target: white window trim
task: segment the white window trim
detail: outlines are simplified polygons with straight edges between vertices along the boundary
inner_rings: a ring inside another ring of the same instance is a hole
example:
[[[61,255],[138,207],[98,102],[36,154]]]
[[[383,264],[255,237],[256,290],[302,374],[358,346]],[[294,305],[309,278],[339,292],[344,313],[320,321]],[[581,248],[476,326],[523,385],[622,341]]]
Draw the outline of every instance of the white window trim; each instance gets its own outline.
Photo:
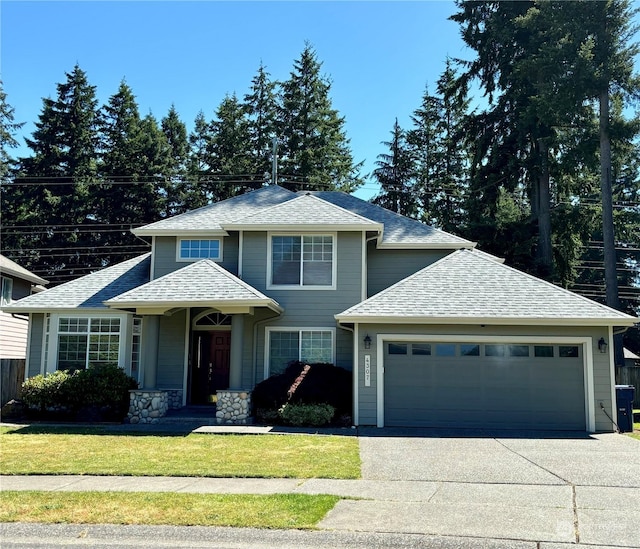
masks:
[[[223,238],[219,237],[212,237],[201,236],[197,237],[177,237],[176,254],[176,262],[180,262],[189,263],[199,261],[203,259],[209,259],[215,262],[219,262],[223,261]],[[181,242],[186,240],[191,241],[196,240],[203,241],[201,240],[211,241],[215,240],[219,242],[219,253],[218,257],[214,258],[185,258],[181,257]]]
[[[593,338],[589,336],[499,336],[457,335],[438,335],[428,336],[417,334],[377,334],[376,342],[377,364],[377,392],[376,396],[377,406],[377,427],[384,427],[384,344],[389,341],[416,342],[422,342],[491,343],[526,343],[530,344],[541,343],[560,345],[564,344],[571,345],[582,345],[583,374],[585,402],[585,423],[587,432],[595,432],[595,401],[593,351]]]
[[[1,278],[1,284],[0,291],[1,291],[0,298],[0,305],[4,306],[5,305],[9,305],[13,300],[13,279],[9,277],[3,275]],[[4,292],[5,288],[8,288],[8,300],[4,300]]]
[[[267,232],[267,289],[274,290],[337,290],[337,247],[338,243],[337,232]],[[328,236],[332,237],[332,285],[303,285],[302,281],[297,285],[284,285],[274,284],[272,280],[272,270],[273,264],[272,251],[272,236],[298,236],[302,238],[306,236]]]
[[[50,323],[49,342],[47,356],[47,362],[43,368],[46,373],[53,373],[57,371],[58,344],[60,332],[59,331],[59,322],[60,318],[88,318],[90,323],[91,319],[104,318],[116,318],[120,319],[120,325],[118,355],[118,367],[125,369],[125,365],[127,361],[125,355],[127,347],[127,341],[132,337],[128,331],[127,314],[107,313],[94,313],[88,312],[83,314],[79,313],[52,313],[50,316]],[[43,363],[44,361],[44,346],[43,348]],[[91,333],[87,331],[87,336]]]
[[[332,352],[331,361],[334,365],[336,361],[336,327],[296,327],[272,326],[265,328],[265,345],[264,368],[264,379],[267,379],[270,375],[269,371],[270,367],[269,359],[270,355],[270,334],[273,332],[309,332],[314,331],[331,332],[331,342]],[[298,357],[300,354],[300,347],[302,339],[300,337],[299,342],[299,352]]]

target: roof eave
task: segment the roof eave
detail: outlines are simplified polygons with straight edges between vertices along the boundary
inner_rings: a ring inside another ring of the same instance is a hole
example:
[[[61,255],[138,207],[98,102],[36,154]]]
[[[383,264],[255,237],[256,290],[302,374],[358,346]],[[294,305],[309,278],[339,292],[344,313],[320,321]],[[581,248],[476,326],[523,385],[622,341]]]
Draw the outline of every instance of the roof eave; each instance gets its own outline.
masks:
[[[471,249],[476,248],[476,243],[468,241],[469,242],[436,242],[432,243],[426,242],[384,242],[379,238],[377,248],[380,249],[439,249],[448,250]]]
[[[199,307],[205,307],[230,311],[235,310],[240,314],[256,307],[266,307],[279,314],[283,313],[284,309],[275,300],[269,299],[256,299],[252,300],[192,300],[170,301],[155,301],[151,302],[135,301],[120,301],[108,300],[103,303],[110,309],[131,309],[142,312],[148,311],[152,314],[161,314],[172,309],[180,308]]]
[[[178,237],[183,236],[229,236],[228,232],[222,229],[147,229],[141,228],[143,229],[132,229],[131,232],[136,236],[174,236]]]
[[[32,273],[29,274],[15,270],[10,267],[3,267],[0,270],[0,274],[7,276],[9,276],[23,280],[25,280],[33,284],[38,284],[45,285],[50,282]]]
[[[530,326],[550,325],[559,326],[583,326],[587,327],[610,326],[632,326],[640,322],[640,319],[631,316],[615,318],[611,317],[594,318],[564,317],[471,317],[417,316],[388,316],[339,314],[334,316],[338,323],[389,324],[454,324],[477,325],[507,325]]]
[[[245,224],[239,223],[237,224],[231,223],[223,225],[226,230],[243,231],[276,231],[289,232],[293,231],[300,232],[320,232],[355,231],[359,232],[374,231],[382,232],[383,228],[382,224],[373,223],[369,224],[298,224],[288,224],[284,223],[274,224]]]

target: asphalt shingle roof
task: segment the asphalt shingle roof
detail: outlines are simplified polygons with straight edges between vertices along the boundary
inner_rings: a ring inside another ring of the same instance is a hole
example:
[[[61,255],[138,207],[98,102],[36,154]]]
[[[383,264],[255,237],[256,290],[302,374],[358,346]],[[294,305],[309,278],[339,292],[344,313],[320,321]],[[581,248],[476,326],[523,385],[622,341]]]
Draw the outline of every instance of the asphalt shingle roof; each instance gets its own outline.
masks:
[[[48,283],[48,281],[36,275],[30,271],[6,257],[6,256],[0,254],[0,273],[12,276],[37,284],[43,285]]]
[[[473,247],[475,243],[432,227],[415,220],[396,213],[343,192],[333,191],[318,191],[310,193],[315,196],[376,222],[384,224],[384,230],[382,245],[434,245],[451,246],[452,248]]]
[[[459,250],[336,316],[339,321],[348,322],[381,319],[400,322],[435,322],[450,319],[460,322],[494,322],[499,323],[521,321],[528,323],[551,321],[558,323],[632,325],[637,319],[495,261],[486,255],[470,250]]]
[[[271,226],[275,225],[322,226],[351,226],[362,227],[371,226],[372,230],[380,228],[380,224],[310,194],[305,193],[283,203],[267,208],[248,216],[240,218],[231,223],[225,223],[223,227],[231,229],[235,225],[244,226]]]
[[[70,309],[105,309],[103,302],[149,281],[150,275],[150,258],[152,254],[148,253],[112,266],[19,300],[3,308],[9,312],[47,312]]]
[[[117,307],[135,307],[153,306],[160,304],[169,304],[184,305],[190,303],[202,304],[221,303],[233,304],[274,305],[275,309],[279,307],[277,303],[211,260],[203,259],[112,298],[106,303],[110,306]]]
[[[281,187],[273,185],[261,188],[251,192],[218,202],[138,228],[132,231],[136,234],[150,234],[208,230],[213,231],[223,231],[222,225],[243,218],[267,208],[295,198],[296,194]]]

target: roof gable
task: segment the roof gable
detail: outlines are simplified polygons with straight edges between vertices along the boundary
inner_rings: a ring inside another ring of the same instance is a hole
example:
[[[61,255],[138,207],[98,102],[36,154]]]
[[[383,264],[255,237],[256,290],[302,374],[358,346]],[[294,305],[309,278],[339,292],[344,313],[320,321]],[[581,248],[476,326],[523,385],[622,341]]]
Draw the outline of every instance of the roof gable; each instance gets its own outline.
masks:
[[[296,194],[276,185],[265,187],[215,203],[181,214],[140,227],[132,231],[135,235],[148,236],[165,234],[169,235],[189,233],[217,232],[224,233],[222,225],[250,215],[270,207],[295,198]]]
[[[121,308],[162,307],[167,308],[184,306],[190,304],[197,304],[197,306],[234,305],[266,306],[277,310],[281,309],[276,302],[209,259],[203,259],[109,299],[105,304],[111,307]]]
[[[430,323],[450,321],[454,322],[495,324],[514,323],[532,324],[549,322],[580,325],[632,325],[638,319],[500,263],[485,254],[480,254],[470,250],[459,250],[336,316],[339,321],[346,322],[377,321],[416,322]]]
[[[224,228],[253,228],[302,227],[343,228],[382,230],[382,225],[357,214],[307,193],[305,193],[285,202],[275,205],[229,223],[224,224]]]
[[[105,308],[103,302],[149,281],[151,253],[148,253],[129,260],[100,270],[90,274],[19,300],[3,308],[12,312],[51,312],[56,310]]]

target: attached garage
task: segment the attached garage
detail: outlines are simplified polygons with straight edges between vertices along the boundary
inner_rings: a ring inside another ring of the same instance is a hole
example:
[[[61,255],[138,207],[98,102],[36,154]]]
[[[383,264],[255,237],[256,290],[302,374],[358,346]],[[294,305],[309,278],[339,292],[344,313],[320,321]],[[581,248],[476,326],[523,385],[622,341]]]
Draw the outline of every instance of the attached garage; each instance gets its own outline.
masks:
[[[585,405],[584,361],[582,345],[572,344],[512,342],[434,341],[384,341],[384,426],[449,427],[462,427],[508,429],[586,430]]]
[[[615,388],[612,342],[615,334],[634,324],[637,319],[504,265],[497,258],[472,250],[458,250],[335,316],[340,326],[354,331],[354,423],[358,425],[431,427],[444,428],[611,431],[615,414]]]

